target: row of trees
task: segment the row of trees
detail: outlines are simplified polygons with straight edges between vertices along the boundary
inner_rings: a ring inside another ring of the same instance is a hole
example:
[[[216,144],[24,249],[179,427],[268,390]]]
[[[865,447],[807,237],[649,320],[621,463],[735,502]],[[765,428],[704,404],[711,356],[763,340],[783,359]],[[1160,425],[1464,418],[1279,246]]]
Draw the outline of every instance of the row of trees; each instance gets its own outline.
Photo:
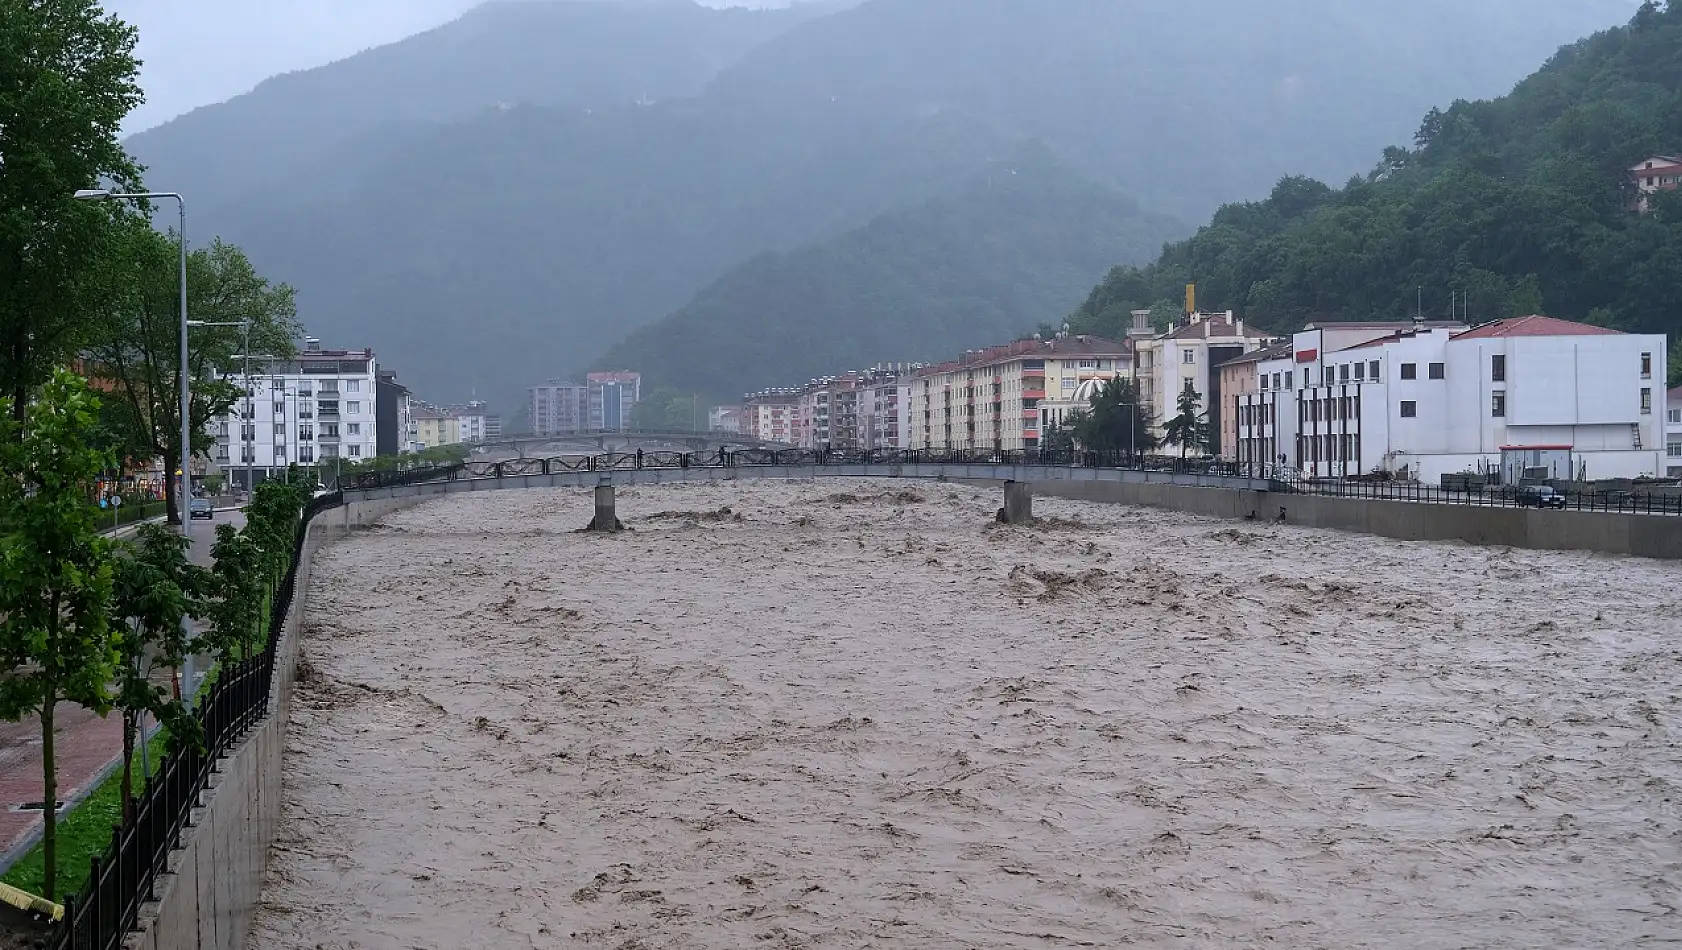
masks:
[[[1206,414],[1200,407],[1201,397],[1189,379],[1177,399],[1175,414],[1164,423],[1161,438],[1154,433],[1155,420],[1140,399],[1138,385],[1134,380],[1115,378],[1106,382],[1091,398],[1088,406],[1071,413],[1060,425],[1054,422],[1043,431],[1040,443],[1043,448],[1054,451],[1082,450],[1134,456],[1151,453],[1164,445],[1177,446],[1183,458],[1194,451],[1216,450],[1211,445],[1213,434]]]
[[[178,669],[189,654],[212,654],[221,662],[252,655],[262,634],[263,606],[288,568],[299,518],[311,492],[303,479],[277,480],[258,486],[242,530],[219,524],[209,570],[190,564],[183,537],[161,524],[144,525],[131,544],[101,536],[89,498],[96,480],[113,462],[102,423],[100,400],[79,376],[60,369],[24,405],[20,422],[11,396],[0,401],[0,532],[0,715],[14,721],[37,716],[41,728],[46,897],[54,897],[57,883],[55,720],[59,702],[75,703],[104,715],[116,710],[122,714],[124,747],[122,794],[124,823],[133,820],[132,760],[140,728],[148,714],[167,727],[175,743],[198,741],[196,727],[179,692],[157,674]],[[206,621],[195,633],[188,620]]]

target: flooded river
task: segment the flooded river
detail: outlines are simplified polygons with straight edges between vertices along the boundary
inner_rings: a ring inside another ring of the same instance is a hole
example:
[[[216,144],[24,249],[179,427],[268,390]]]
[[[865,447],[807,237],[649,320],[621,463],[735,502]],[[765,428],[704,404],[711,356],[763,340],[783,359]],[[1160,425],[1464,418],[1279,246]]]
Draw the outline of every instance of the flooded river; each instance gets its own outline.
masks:
[[[623,536],[579,535],[592,505],[587,492],[490,493],[434,500],[326,551],[316,566],[285,768],[284,812],[253,945],[264,950],[610,948],[614,950],[1155,947],[1494,948],[1671,946],[1682,922],[1682,566],[1588,555],[1426,544],[1037,498],[1034,527],[993,525],[999,491],[940,484],[820,481],[620,490]]]

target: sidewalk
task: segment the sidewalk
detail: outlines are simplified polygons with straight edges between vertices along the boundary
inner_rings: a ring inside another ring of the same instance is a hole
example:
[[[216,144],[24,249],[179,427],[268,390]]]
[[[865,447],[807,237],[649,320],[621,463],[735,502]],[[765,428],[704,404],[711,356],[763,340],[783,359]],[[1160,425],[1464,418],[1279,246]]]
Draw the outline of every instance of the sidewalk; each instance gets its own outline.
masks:
[[[15,723],[0,722],[0,873],[4,873],[39,840],[43,816],[39,810],[19,811],[21,804],[41,802],[43,794],[40,725],[38,716]],[[59,800],[70,806],[95,789],[110,770],[119,767],[122,755],[122,717],[116,711],[103,718],[76,704],[60,703],[55,712],[55,753]],[[194,563],[209,565],[209,543],[195,544],[190,554]],[[146,521],[103,532],[109,537],[127,537]],[[197,538],[210,536],[202,521],[197,527]],[[217,508],[218,515],[240,509]],[[244,523],[242,518],[235,518],[236,525]]]

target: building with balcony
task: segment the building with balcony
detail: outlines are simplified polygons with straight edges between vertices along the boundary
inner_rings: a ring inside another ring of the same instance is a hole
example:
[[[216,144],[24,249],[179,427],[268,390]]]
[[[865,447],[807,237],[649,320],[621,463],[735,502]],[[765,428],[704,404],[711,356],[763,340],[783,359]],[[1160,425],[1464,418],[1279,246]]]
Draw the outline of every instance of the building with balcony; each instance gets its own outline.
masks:
[[[798,411],[799,390],[790,388],[777,388],[744,395],[738,431],[742,434],[765,441],[794,444],[795,419]]]
[[[1205,414],[1212,432],[1223,432],[1227,422],[1222,416],[1229,401],[1222,398],[1220,365],[1262,347],[1271,341],[1268,334],[1247,327],[1231,310],[1223,313],[1189,313],[1177,326],[1162,334],[1134,341],[1137,353],[1135,373],[1140,399],[1153,423],[1153,432],[1160,440],[1166,420],[1176,414],[1179,398],[1188,383],[1197,394],[1199,411]]]
[[[542,384],[529,388],[527,392],[526,409],[534,433],[541,437],[582,431],[587,427],[589,415],[589,387],[565,380],[550,380]]]
[[[1133,364],[1132,342],[1118,342],[1090,336],[1061,334],[1050,340],[1031,339],[962,354],[957,360],[918,369],[907,377],[910,400],[908,449],[979,449],[1012,450],[1038,448],[1042,420],[1041,403],[1049,399],[1072,399],[1082,382],[1128,374]]]
[[[414,411],[417,444],[423,449],[462,443],[459,418],[454,414],[431,407],[423,407]]]
[[[587,397],[587,429],[601,431],[623,431],[631,427],[634,407],[640,400],[641,374],[629,371],[589,373],[586,379]]]
[[[225,415],[210,425],[215,441],[212,460],[227,473],[229,484],[245,488],[281,473],[291,464],[314,465],[341,457],[358,461],[379,454],[378,367],[372,350],[331,350],[322,348],[319,339],[307,338],[301,351],[291,360],[264,360],[260,368],[254,365],[249,378],[236,374],[226,377],[245,391]]]

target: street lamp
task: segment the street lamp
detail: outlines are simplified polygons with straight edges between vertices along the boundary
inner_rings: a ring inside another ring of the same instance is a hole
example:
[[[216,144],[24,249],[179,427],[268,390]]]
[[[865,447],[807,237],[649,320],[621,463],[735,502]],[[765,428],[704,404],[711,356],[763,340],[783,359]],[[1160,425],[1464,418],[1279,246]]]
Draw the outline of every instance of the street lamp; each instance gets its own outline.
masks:
[[[254,490],[252,464],[255,452],[255,409],[250,379],[249,362],[250,355],[249,338],[251,318],[235,322],[186,321],[186,327],[242,327],[242,350],[243,354],[242,387],[244,391],[245,410],[249,413],[251,436],[248,444],[245,421],[241,422],[242,461],[246,470],[245,489],[248,494]]]
[[[105,189],[83,189],[75,192],[74,198],[80,200],[133,200],[172,199],[177,202],[179,210],[178,236],[180,245],[179,266],[180,297],[179,362],[180,436],[180,472],[177,492],[181,535],[191,546],[190,513],[189,509],[191,441],[189,369],[188,364],[187,243],[185,235],[186,216],[184,198],[178,193],[115,193]]]

